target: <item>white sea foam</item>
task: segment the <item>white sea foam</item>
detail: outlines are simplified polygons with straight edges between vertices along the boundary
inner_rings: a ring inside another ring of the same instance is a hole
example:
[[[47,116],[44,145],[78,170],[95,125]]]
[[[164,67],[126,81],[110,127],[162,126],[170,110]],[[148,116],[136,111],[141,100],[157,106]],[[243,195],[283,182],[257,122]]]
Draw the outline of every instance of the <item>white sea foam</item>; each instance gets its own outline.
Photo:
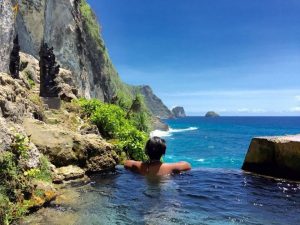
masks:
[[[199,162],[204,162],[206,160],[202,158],[195,160]]]
[[[167,131],[155,130],[150,133],[151,138],[152,137],[154,136],[163,137],[168,137],[172,136],[172,133],[186,132],[189,131],[197,130],[199,128],[195,127],[188,127],[190,128],[178,129],[173,129],[171,128]]]

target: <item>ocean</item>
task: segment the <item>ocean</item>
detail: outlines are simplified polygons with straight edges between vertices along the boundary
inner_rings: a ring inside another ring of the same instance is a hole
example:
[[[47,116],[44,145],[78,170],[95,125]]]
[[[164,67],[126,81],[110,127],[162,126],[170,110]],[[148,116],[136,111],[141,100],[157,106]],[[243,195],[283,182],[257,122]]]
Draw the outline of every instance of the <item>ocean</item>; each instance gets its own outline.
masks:
[[[189,117],[180,119],[166,121],[171,128],[169,132],[156,131],[151,134],[163,136],[167,142],[167,151],[164,161],[171,162],[185,160],[191,163],[193,167],[191,171],[177,175],[168,176],[154,179],[145,177],[125,170],[122,166],[118,166],[115,172],[92,176],[91,182],[82,186],[77,184],[69,189],[75,192],[71,195],[73,200],[66,204],[55,205],[30,216],[21,224],[84,224],[157,225],[219,225],[236,224],[259,225],[295,225],[300,224],[300,183],[279,179],[268,178],[244,172],[240,169],[252,137],[261,136],[293,134],[300,133],[300,117],[222,117],[218,118]]]
[[[167,153],[164,158],[164,162],[188,161],[195,168],[232,168],[237,169],[241,168],[245,156],[252,138],[259,136],[274,136],[300,133],[300,117],[219,117],[215,118],[197,117],[186,117],[186,118],[167,120],[165,121],[170,127],[170,131],[166,132],[160,131],[154,131],[151,135],[157,135],[163,137],[167,142]]]

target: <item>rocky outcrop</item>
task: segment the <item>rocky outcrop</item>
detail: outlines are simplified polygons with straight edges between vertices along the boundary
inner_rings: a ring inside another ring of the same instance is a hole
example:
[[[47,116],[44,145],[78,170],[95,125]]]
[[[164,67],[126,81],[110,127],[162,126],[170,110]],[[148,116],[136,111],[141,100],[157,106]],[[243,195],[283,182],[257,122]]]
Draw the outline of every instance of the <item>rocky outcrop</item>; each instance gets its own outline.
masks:
[[[71,164],[78,165],[91,172],[98,172],[114,168],[118,161],[118,155],[113,151],[113,146],[109,144],[99,136],[95,134],[90,134],[82,135],[59,125],[51,125],[37,120],[26,118],[24,121],[23,125],[28,135],[30,135],[32,141],[42,153],[48,156],[50,161],[56,166],[60,167],[63,166],[67,166]]]
[[[57,77],[55,80],[57,84],[58,90],[58,96],[59,96],[61,100],[63,100],[67,102],[71,102],[72,100],[77,99],[78,95],[78,88],[77,90],[76,85],[74,82],[72,78],[73,77],[73,73],[71,71],[64,69],[61,68]]]
[[[147,86],[138,86],[138,88],[141,93],[144,97],[145,101],[145,103],[152,114],[154,116],[164,119],[172,118],[173,116],[172,112],[165,106],[161,99],[156,96],[153,92],[151,88],[152,87],[145,85]]]
[[[152,124],[151,131],[158,130],[167,131],[169,130],[169,126],[160,119],[161,118],[156,117],[152,117],[151,124]]]
[[[21,52],[20,52],[21,70],[26,76],[29,80],[30,79],[36,83],[39,84],[40,80],[40,73],[39,75],[40,70],[39,63],[38,59],[34,57],[31,55]]]
[[[242,168],[244,170],[260,174],[278,177],[292,179],[300,180],[300,135],[296,135],[294,136],[289,136],[267,137],[261,137],[253,138],[244,161]]]
[[[0,72],[9,72],[10,55],[13,47],[14,31],[14,22],[15,24],[13,9],[12,5],[11,0],[2,0],[0,3],[0,56]]]
[[[12,121],[16,122],[20,122],[23,117],[27,115],[27,116],[31,116],[37,109],[36,105],[32,103],[29,99],[29,90],[30,86],[27,80],[22,73],[20,74],[21,78],[20,80],[14,79],[9,75],[5,73],[0,73],[0,116]]]
[[[35,190],[32,195],[27,204],[30,209],[36,209],[41,207],[55,199],[57,195],[58,194],[56,189],[55,188],[52,183],[36,180],[33,183],[34,188],[35,186]]]
[[[210,111],[206,113],[205,116],[206,117],[213,117],[211,118],[215,117],[219,117],[220,115],[213,111]]]
[[[179,106],[177,106],[173,108],[172,111],[173,115],[177,118],[187,117],[186,116],[185,111],[183,107]]]

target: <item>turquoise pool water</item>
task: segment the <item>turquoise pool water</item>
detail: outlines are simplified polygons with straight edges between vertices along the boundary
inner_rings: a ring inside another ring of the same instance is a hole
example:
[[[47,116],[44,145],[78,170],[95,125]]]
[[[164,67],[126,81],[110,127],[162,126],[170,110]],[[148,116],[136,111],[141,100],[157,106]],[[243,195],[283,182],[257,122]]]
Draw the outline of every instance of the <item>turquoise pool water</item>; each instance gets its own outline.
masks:
[[[69,188],[76,193],[70,202],[59,204],[52,204],[50,208],[42,210],[31,216],[23,224],[66,224],[109,225],[113,224],[156,225],[221,225],[225,224],[270,225],[295,225],[300,224],[300,183],[257,176],[243,172],[240,168],[252,137],[264,135],[279,135],[300,133],[300,119],[295,117],[277,118],[234,117],[214,118],[189,117],[183,119],[166,121],[172,128],[170,132],[155,132],[166,137],[168,145],[167,154],[164,160],[170,162],[180,160],[189,161],[193,166],[193,170],[183,174],[152,179],[135,174],[125,170],[120,166],[112,173],[92,176],[90,183]]]

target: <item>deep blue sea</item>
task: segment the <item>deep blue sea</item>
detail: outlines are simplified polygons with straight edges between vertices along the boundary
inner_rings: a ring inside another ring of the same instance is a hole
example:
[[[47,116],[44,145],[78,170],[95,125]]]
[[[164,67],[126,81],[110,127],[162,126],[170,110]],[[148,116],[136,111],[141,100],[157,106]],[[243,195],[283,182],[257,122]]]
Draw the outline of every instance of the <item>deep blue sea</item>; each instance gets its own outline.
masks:
[[[226,224],[269,225],[300,225],[300,183],[278,179],[267,178],[243,172],[240,168],[252,137],[270,135],[280,135],[300,133],[300,117],[222,117],[218,118],[188,117],[186,118],[166,121],[172,129],[168,132],[155,132],[166,137],[168,146],[165,161],[169,162],[181,160],[185,160],[191,163],[194,168],[190,171],[182,174],[153,179],[138,175],[125,170],[120,166],[112,173],[93,176],[90,183],[84,186],[79,185],[71,188],[76,192],[73,203],[57,205],[33,215],[25,224],[70,224],[129,225],[133,224],[140,225],[185,225],[221,225]]]

